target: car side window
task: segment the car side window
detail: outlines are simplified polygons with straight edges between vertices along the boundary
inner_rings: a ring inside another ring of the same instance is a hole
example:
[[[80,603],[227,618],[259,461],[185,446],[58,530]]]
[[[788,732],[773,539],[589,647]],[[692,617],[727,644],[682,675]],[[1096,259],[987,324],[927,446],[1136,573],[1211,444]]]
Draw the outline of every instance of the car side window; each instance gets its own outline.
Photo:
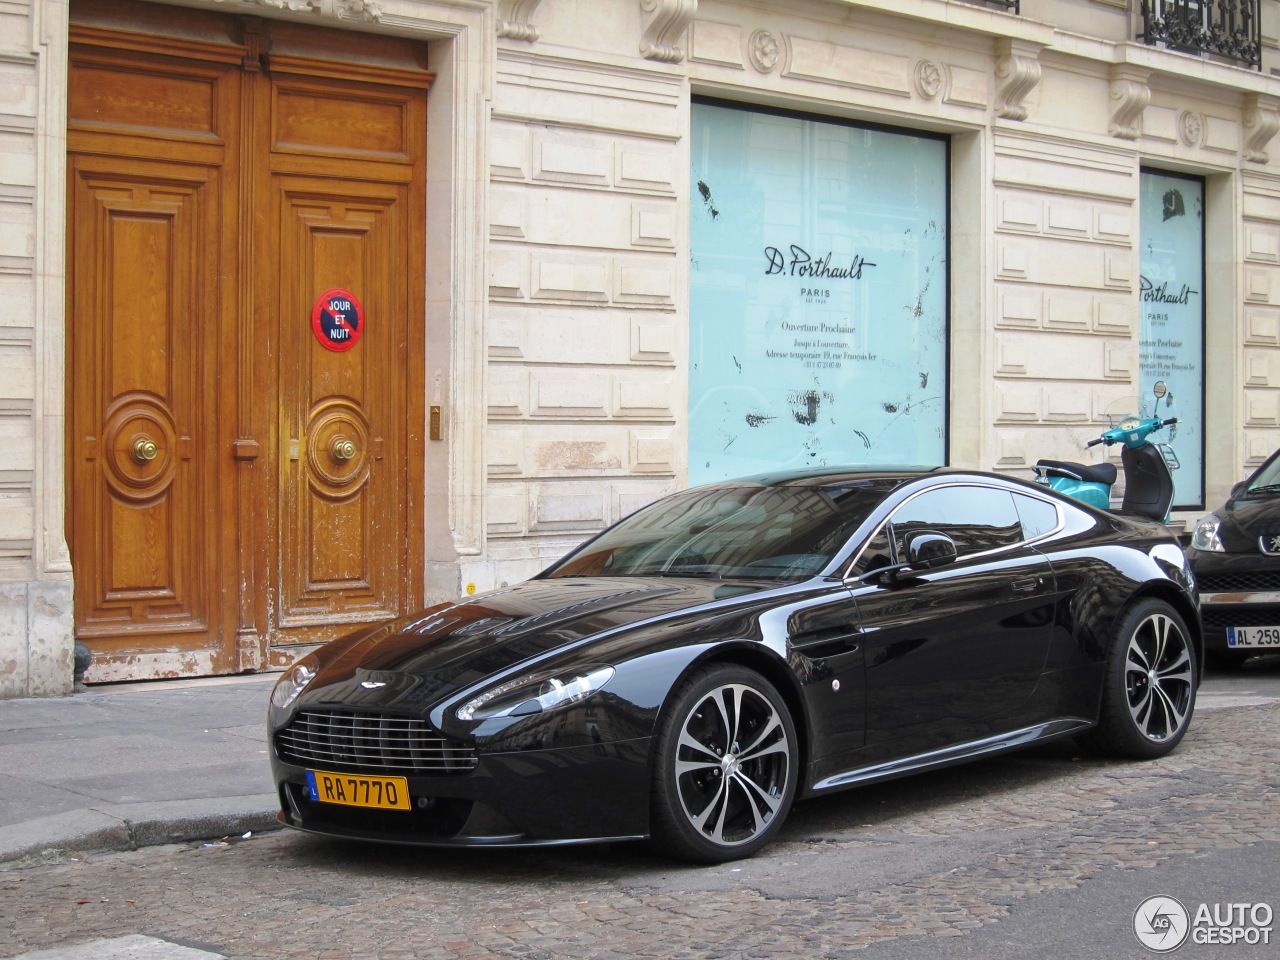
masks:
[[[877,531],[859,557],[857,563],[852,572],[856,576],[862,576],[881,568],[892,565],[895,561],[886,528],[883,527]]]
[[[950,486],[928,491],[903,504],[890,518],[891,538],[895,554],[900,563],[905,557],[904,539],[915,530],[928,530],[945,534],[955,542],[960,557],[1017,544],[1023,540],[1022,526],[1011,492],[990,487],[970,486]]]
[[[1052,504],[1038,498],[1014,493],[1013,497],[1025,539],[1030,540],[1051,532],[1057,528],[1059,522],[1058,509]]]

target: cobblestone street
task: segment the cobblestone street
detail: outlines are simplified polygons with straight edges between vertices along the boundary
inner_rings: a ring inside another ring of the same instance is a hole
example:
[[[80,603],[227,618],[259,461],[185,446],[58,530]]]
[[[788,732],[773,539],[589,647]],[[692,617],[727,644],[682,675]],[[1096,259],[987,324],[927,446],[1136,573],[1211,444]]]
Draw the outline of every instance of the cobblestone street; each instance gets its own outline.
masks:
[[[1195,902],[1249,899],[1280,907],[1280,736],[1280,705],[1265,698],[1216,705],[1207,694],[1183,746],[1168,758],[1150,763],[1105,762],[1083,757],[1067,744],[810,801],[796,808],[780,841],[752,861],[695,869],[652,858],[641,845],[515,851],[410,850],[329,842],[286,830],[211,846],[191,844],[0,869],[0,956],[139,932],[236,958],[469,958],[752,957],[789,958],[937,956],[1137,957],[1147,955],[1132,933],[1133,911],[1148,895],[1167,894]],[[1276,946],[1203,946],[1188,941],[1176,956],[1274,957]]]

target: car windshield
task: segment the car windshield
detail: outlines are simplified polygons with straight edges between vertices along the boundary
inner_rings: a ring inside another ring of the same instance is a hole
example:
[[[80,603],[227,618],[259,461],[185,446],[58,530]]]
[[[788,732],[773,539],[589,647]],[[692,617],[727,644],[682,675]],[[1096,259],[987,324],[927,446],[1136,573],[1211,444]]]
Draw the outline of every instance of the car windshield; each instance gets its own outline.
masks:
[[[1276,456],[1264,465],[1249,481],[1244,494],[1272,494],[1280,489],[1280,456]]]
[[[901,480],[878,478],[820,486],[717,485],[692,489],[660,500],[617,524],[564,559],[545,573],[546,577],[653,576],[797,580],[812,576],[824,569],[862,521]]]

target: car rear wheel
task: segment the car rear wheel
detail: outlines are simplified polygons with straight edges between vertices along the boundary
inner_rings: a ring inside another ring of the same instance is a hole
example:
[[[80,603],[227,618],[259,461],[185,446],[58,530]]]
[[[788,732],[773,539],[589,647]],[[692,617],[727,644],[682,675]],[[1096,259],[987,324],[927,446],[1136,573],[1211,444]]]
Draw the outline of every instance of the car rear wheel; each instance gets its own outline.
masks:
[[[1082,739],[1086,746],[1107,755],[1154,759],[1170,752],[1182,738],[1192,717],[1197,687],[1196,655],[1187,627],[1175,609],[1163,601],[1148,599],[1133,606],[1122,618],[1108,658],[1098,727]]]
[[[651,846],[663,855],[709,864],[750,856],[767,843],[781,828],[793,800],[798,776],[795,728],[783,699],[761,675],[739,666],[717,665],[696,671],[681,683],[659,723],[655,746],[652,788]]]

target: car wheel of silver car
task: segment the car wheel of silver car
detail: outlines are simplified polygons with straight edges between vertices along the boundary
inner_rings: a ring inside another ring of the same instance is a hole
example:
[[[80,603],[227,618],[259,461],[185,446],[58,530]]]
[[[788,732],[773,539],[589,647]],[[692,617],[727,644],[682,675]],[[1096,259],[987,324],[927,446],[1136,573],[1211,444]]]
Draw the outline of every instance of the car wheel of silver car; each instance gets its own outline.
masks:
[[[1184,735],[1193,712],[1198,682],[1196,655],[1189,631],[1179,614],[1164,601],[1146,599],[1131,607],[1121,619],[1108,658],[1098,727],[1083,739],[1086,745],[1107,755],[1154,759],[1170,752]]]
[[[661,854],[699,862],[716,863],[752,855],[780,830],[793,800],[798,776],[796,734],[788,709],[778,692],[758,673],[735,665],[717,665],[695,672],[681,683],[659,723],[655,746],[650,844]]]

